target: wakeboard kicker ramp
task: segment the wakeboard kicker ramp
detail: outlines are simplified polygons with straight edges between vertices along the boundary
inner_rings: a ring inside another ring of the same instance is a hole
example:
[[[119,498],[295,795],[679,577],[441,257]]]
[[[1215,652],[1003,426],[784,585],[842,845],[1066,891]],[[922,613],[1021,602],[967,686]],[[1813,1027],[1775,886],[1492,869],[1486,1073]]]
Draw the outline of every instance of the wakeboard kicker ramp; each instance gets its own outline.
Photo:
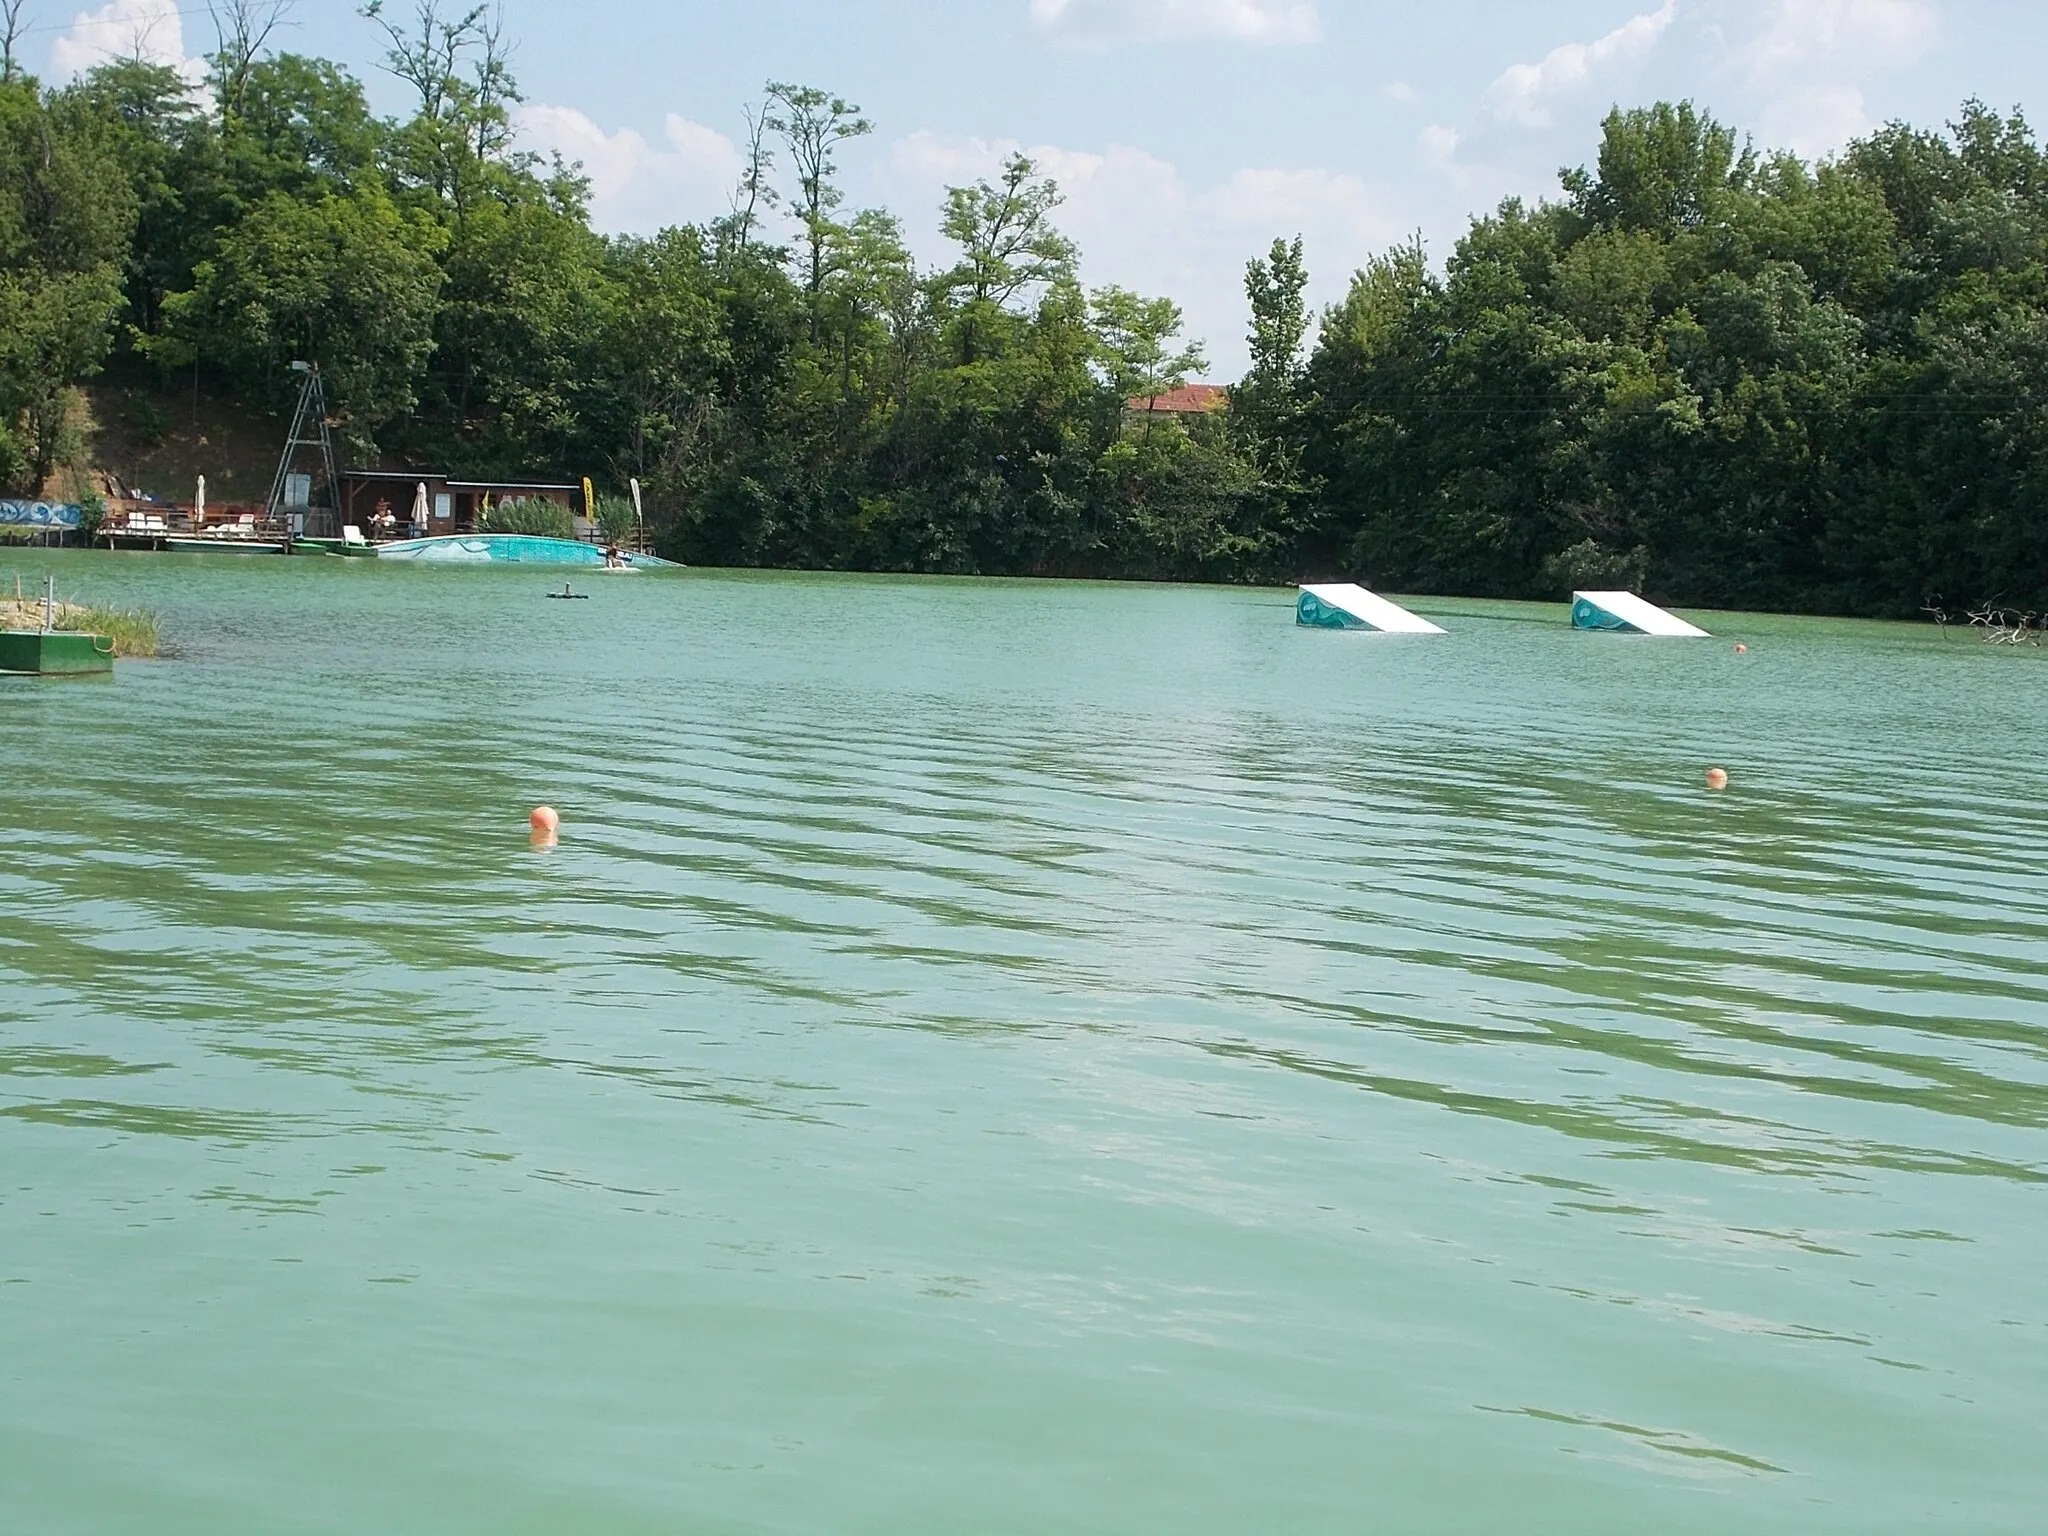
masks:
[[[1627,591],[1587,591],[1573,593],[1571,621],[1574,628],[1677,637],[1709,637],[1707,632]]]
[[[1348,584],[1301,585],[1296,610],[1298,625],[1325,629],[1360,630],[1407,634],[1444,634],[1440,627],[1359,586]]]

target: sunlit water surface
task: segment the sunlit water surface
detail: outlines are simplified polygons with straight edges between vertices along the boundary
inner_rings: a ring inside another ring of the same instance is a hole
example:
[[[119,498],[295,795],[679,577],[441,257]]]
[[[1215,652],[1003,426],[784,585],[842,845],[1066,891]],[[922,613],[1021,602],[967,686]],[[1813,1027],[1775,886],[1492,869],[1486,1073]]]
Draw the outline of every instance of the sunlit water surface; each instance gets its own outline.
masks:
[[[434,572],[347,561],[11,554],[0,573],[159,610],[183,656],[98,683],[0,682],[0,1524],[24,1533],[2039,1531],[2048,1502],[2048,657],[1918,628],[1711,615],[1712,643],[1573,634],[1561,607],[1421,602],[1454,633],[1425,641],[1298,631],[1285,592],[715,574],[576,579],[589,601],[549,602],[534,571]],[[545,800],[565,815],[557,851],[529,850],[524,813]]]

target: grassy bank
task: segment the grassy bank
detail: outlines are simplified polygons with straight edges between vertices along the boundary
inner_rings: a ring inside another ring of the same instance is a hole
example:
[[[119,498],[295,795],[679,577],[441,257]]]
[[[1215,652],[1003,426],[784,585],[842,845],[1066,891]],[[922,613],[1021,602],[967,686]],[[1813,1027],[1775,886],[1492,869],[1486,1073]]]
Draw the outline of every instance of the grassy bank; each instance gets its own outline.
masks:
[[[89,633],[112,639],[117,658],[154,658],[159,654],[160,628],[157,616],[144,610],[120,609],[102,605],[84,605],[60,601],[55,605],[54,628],[64,632]],[[40,599],[15,600],[12,596],[0,598],[0,629],[40,630],[43,623],[43,606]]]

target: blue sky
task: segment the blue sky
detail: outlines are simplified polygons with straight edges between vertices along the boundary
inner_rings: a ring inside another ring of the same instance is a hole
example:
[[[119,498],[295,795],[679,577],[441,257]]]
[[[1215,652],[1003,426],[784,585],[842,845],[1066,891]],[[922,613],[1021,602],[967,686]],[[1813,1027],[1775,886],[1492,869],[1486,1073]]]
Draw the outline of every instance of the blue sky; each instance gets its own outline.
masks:
[[[1589,160],[1608,106],[1690,96],[1765,144],[1821,156],[1892,117],[1937,126],[1970,94],[1999,107],[2033,107],[2048,50],[2048,8],[2015,0],[1566,0],[1545,4],[1313,0],[904,0],[888,5],[761,0],[749,4],[505,1],[528,141],[584,161],[602,227],[643,231],[722,212],[747,104],[770,77],[826,86],[862,104],[878,130],[842,156],[849,201],[896,211],[922,259],[946,259],[935,216],[944,186],[984,175],[1017,146],[1037,155],[1069,193],[1060,221],[1082,246],[1085,278],[1176,297],[1223,379],[1243,364],[1241,267],[1277,234],[1304,234],[1317,299],[1333,299],[1366,256],[1417,229],[1441,259],[1471,214],[1510,194],[1551,194],[1558,166]],[[210,47],[211,25],[199,0],[123,0],[86,8],[29,0],[37,26],[26,53],[55,80],[111,50],[180,59]],[[402,98],[376,71],[377,35],[348,2],[300,0],[282,46],[340,58],[362,73],[380,107],[396,111]]]

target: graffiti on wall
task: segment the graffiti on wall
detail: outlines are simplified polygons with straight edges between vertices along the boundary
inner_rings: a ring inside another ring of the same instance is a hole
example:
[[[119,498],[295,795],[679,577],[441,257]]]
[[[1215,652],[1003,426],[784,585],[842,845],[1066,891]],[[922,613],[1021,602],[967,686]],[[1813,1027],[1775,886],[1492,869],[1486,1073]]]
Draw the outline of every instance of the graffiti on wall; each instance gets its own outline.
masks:
[[[10,500],[0,499],[0,526],[23,526],[35,528],[58,528],[75,529],[81,526],[82,515],[79,505],[41,501]]]

